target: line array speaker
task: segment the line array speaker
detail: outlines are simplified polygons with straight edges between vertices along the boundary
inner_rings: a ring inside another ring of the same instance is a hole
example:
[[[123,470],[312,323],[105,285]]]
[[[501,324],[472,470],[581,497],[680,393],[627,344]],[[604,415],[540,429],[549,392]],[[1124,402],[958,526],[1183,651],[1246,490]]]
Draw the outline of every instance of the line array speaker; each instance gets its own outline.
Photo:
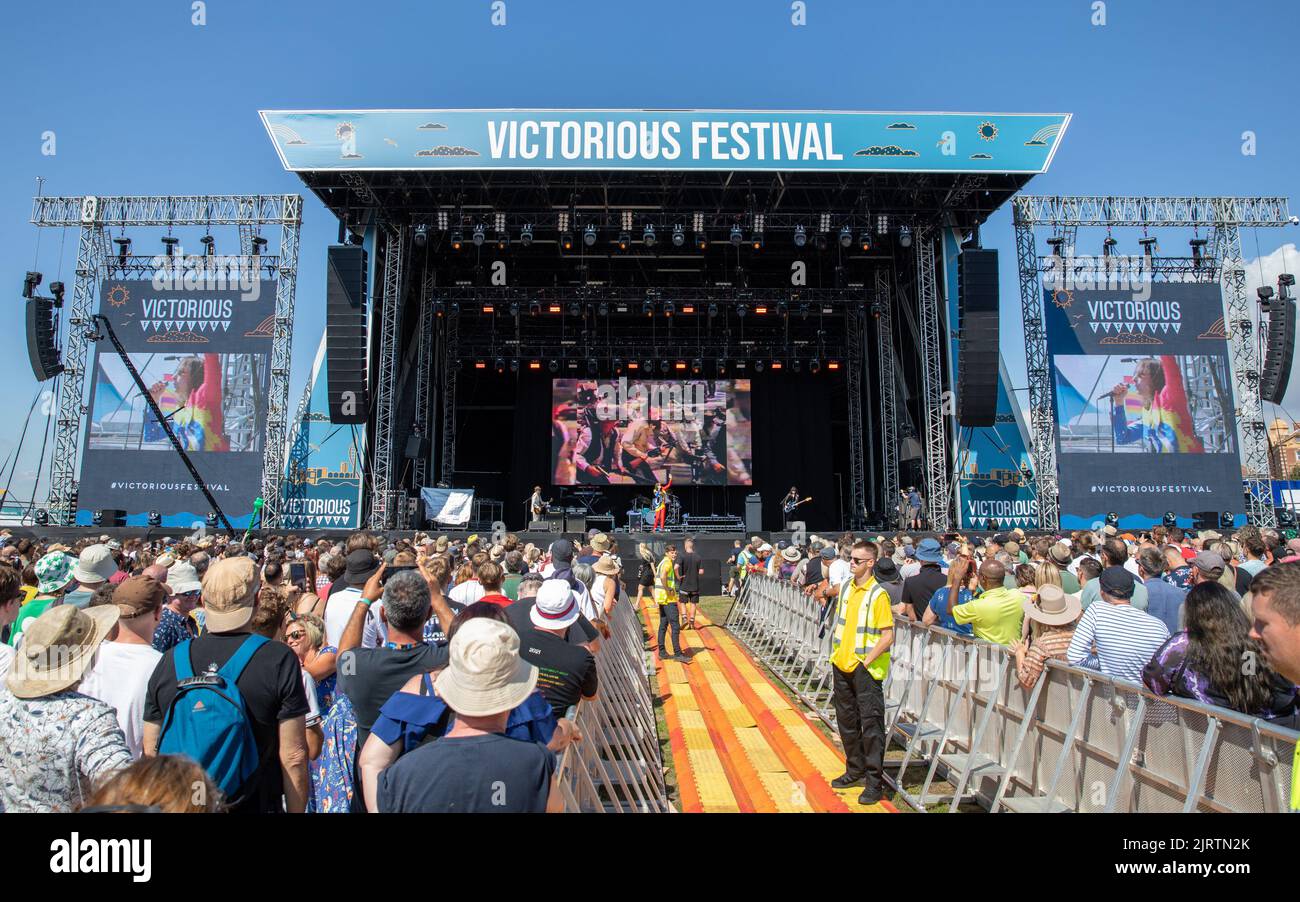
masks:
[[[996,250],[975,248],[965,250],[959,255],[958,278],[960,323],[957,392],[957,416],[959,424],[966,427],[990,427],[995,425],[999,375],[999,322],[998,255]]]
[[[1261,399],[1276,404],[1281,404],[1289,383],[1295,344],[1296,318],[1295,301],[1289,297],[1273,297],[1268,304],[1268,321],[1267,342],[1260,388]]]
[[[59,352],[55,345],[55,308],[52,300],[43,298],[32,298],[27,301],[26,319],[27,342],[31,367],[37,381],[45,381],[53,378],[64,370]]]
[[[367,369],[367,332],[366,321],[367,299],[367,262],[365,248],[354,245],[333,245],[327,249],[326,331],[327,395],[331,422],[338,424],[364,424],[368,418]]]

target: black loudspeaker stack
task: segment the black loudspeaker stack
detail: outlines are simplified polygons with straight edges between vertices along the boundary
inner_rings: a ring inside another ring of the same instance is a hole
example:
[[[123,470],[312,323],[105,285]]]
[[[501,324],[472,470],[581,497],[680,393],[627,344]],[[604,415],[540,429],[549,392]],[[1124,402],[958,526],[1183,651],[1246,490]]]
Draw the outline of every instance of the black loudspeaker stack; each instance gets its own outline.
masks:
[[[327,249],[328,265],[326,291],[326,341],[327,389],[330,421],[337,424],[364,424],[368,417],[367,372],[367,260],[364,248],[356,245],[333,245]]]
[[[1267,339],[1260,389],[1261,399],[1276,404],[1281,404],[1289,383],[1295,344],[1296,318],[1295,301],[1288,296],[1270,298],[1267,305],[1268,318]]]
[[[27,342],[31,367],[37,381],[44,381],[53,378],[64,370],[59,352],[55,345],[55,308],[53,300],[44,298],[34,297],[27,301],[26,320]]]
[[[959,256],[958,279],[960,327],[956,410],[959,424],[964,427],[990,427],[995,425],[999,374],[999,320],[998,255],[996,250],[973,248],[964,250]]]
[[[427,456],[429,451],[429,442],[427,438],[419,435],[409,435],[406,442],[404,457],[408,460],[419,460]]]

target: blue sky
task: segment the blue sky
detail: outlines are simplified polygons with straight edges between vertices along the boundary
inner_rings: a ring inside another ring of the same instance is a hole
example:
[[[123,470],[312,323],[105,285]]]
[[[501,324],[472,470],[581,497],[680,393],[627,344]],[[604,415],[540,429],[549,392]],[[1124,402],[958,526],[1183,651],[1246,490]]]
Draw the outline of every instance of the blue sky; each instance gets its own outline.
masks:
[[[601,0],[505,0],[507,25],[492,26],[490,0],[443,2],[255,2],[208,0],[205,26],[191,25],[191,3],[180,0],[98,4],[51,1],[8,6],[0,56],[11,109],[0,154],[0,280],[12,292],[8,327],[0,331],[0,460],[12,454],[36,388],[27,363],[19,288],[36,254],[36,230],[28,222],[37,176],[44,176],[46,194],[306,193],[296,176],[282,170],[256,113],[260,109],[471,107],[709,108],[1070,112],[1075,117],[1049,172],[1029,185],[1033,193],[1124,194],[1295,194],[1300,131],[1293,109],[1294,72],[1279,40],[1297,34],[1300,4],[1278,0],[1238,3],[1203,0],[1111,0],[1098,27],[1091,0],[909,0],[904,4],[807,0],[807,26],[793,27],[789,0],[709,0],[618,3]],[[309,371],[323,324],[324,252],[337,233],[334,218],[308,195],[302,236],[291,398],[296,402]],[[1025,384],[1010,214],[1001,211],[984,231],[984,244],[1003,250],[1003,347],[1015,384]],[[1242,233],[1247,257],[1264,254],[1273,269],[1300,267],[1300,228]],[[44,232],[35,268],[72,284],[76,233],[69,233],[60,264],[60,233]],[[13,485],[15,495],[30,496],[44,420],[39,403]],[[1162,244],[1168,254],[1185,253],[1186,236],[1167,236]],[[1242,132],[1255,132],[1257,153],[1242,155]],[[42,133],[56,133],[56,155],[42,155]],[[1300,391],[1286,406],[1300,415]]]

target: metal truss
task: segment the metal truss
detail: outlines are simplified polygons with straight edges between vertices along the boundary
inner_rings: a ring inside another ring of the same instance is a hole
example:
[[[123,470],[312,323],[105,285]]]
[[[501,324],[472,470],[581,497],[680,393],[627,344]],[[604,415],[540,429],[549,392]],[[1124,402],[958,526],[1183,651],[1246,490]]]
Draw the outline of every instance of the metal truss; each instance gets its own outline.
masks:
[[[926,502],[928,506],[929,529],[943,533],[949,529],[951,501],[947,455],[947,433],[944,416],[947,399],[943,387],[942,365],[944,335],[935,268],[935,247],[938,237],[935,231],[928,229],[914,240],[917,269],[918,301],[922,343],[924,446],[926,465]]]
[[[1134,226],[1142,227],[1213,226],[1229,220],[1239,227],[1261,227],[1290,225],[1287,197],[1223,197],[1201,196],[1175,197],[1140,196],[1049,196],[1019,195],[1011,198],[1016,218],[1031,224],[1077,227]]]
[[[313,384],[310,378],[303,390],[294,418],[290,435],[287,468],[289,478],[283,495],[286,501],[302,500],[305,496],[307,482],[301,478],[300,472],[306,468],[310,458],[310,442],[308,418]],[[287,520],[286,513],[282,508],[279,512],[281,524]]]
[[[369,525],[373,529],[389,529],[396,526],[392,480],[395,394],[399,361],[398,352],[400,330],[405,228],[399,226],[385,230],[383,299],[378,312],[379,337],[377,380],[375,398],[375,435],[371,472],[371,500]]]
[[[420,290],[419,329],[417,356],[417,373],[415,387],[415,408],[411,434],[427,439],[429,435],[430,410],[431,370],[436,350],[436,315],[434,307],[434,273],[431,269],[426,275]],[[414,486],[417,491],[427,485],[429,466],[429,453],[422,453],[414,462],[413,469]]]
[[[1260,403],[1258,351],[1252,338],[1253,320],[1246,290],[1239,231],[1240,227],[1279,227],[1291,224],[1287,197],[1057,197],[1022,195],[1012,199],[1025,335],[1033,457],[1038,499],[1040,529],[1059,529],[1058,475],[1055,456],[1055,423],[1050,405],[1051,393],[1040,274],[1055,270],[1051,257],[1039,258],[1034,231],[1035,226],[1051,226],[1064,238],[1064,248],[1073,248],[1078,227],[1196,227],[1210,229],[1212,255],[1197,261],[1192,258],[1157,258],[1141,262],[1102,264],[1117,267],[1146,267],[1146,271],[1173,281],[1220,281],[1227,312],[1225,319],[1231,355],[1248,515],[1259,526],[1276,526],[1268,466],[1268,440]]]
[[[442,423],[441,434],[440,481],[450,486],[455,479],[456,465],[455,457],[456,447],[456,396],[458,367],[455,363],[458,355],[459,333],[459,314],[453,312],[444,317],[443,348],[439,368],[441,417]]]
[[[438,300],[445,303],[506,305],[519,302],[525,312],[530,301],[542,304],[597,303],[639,305],[645,301],[726,305],[766,303],[773,306],[784,303],[796,309],[801,303],[839,307],[860,308],[865,300],[862,288],[832,289],[780,289],[690,286],[663,288],[637,288],[592,285],[576,287],[542,288],[448,286],[439,291]]]
[[[63,361],[65,368],[60,384],[48,506],[54,523],[74,523],[81,424],[87,411],[83,402],[88,355],[87,333],[101,279],[114,275],[143,275],[156,269],[154,256],[131,255],[123,266],[112,248],[110,228],[132,226],[153,227],[235,225],[240,228],[242,267],[256,267],[260,274],[277,276],[275,327],[273,342],[262,490],[264,499],[263,524],[271,527],[278,515],[285,454],[292,329],[302,199],[297,195],[158,195],[146,196],[34,197],[31,221],[37,228],[79,228],[77,268]],[[258,227],[277,224],[282,227],[280,255],[248,259]],[[230,258],[214,258],[214,266]]]
[[[876,302],[874,309],[876,323],[876,342],[878,373],[878,389],[881,400],[881,422],[884,505],[887,517],[898,508],[900,493],[898,462],[898,436],[896,382],[892,329],[892,300],[889,289],[890,283],[888,267],[878,267],[875,274]]]
[[[862,383],[866,361],[864,344],[865,334],[865,319],[861,308],[848,313],[845,324],[848,342],[847,383],[848,407],[848,429],[850,448],[851,494],[851,511],[848,526],[865,515],[867,505],[866,500],[863,423],[862,410]]]

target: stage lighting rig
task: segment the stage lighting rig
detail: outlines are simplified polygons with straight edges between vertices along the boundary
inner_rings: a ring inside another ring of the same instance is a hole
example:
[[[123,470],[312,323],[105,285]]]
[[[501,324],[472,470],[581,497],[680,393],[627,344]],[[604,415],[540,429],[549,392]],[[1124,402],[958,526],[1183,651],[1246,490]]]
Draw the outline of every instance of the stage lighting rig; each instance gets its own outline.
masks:
[[[1162,522],[1163,526],[1167,528],[1172,528],[1176,527],[1177,521],[1176,515],[1172,511],[1168,511],[1163,515]]]
[[[163,237],[161,240],[164,246],[165,254],[168,257],[173,257],[180,242],[180,239],[170,235]],[[262,243],[265,244],[265,239],[262,239]]]
[[[453,251],[461,251],[463,244],[463,233],[458,229],[452,231],[451,236],[451,246]]]
[[[870,251],[872,244],[872,240],[868,231],[864,229],[860,234],[859,239],[859,244],[862,251],[866,252]]]
[[[162,526],[162,518],[160,513],[156,510],[150,510],[148,514],[148,526],[154,528]]]
[[[584,228],[583,242],[586,247],[592,247],[596,243],[597,235],[597,229],[593,224],[589,224]]]
[[[526,247],[530,246],[533,240],[533,226],[530,224],[526,224],[521,228],[520,237],[520,241],[522,246]]]
[[[113,239],[118,248],[118,261],[121,268],[125,267],[127,262],[127,258],[129,254],[131,245],[131,239],[124,237]]]
[[[674,247],[683,247],[685,240],[684,227],[679,223],[674,225],[671,237],[671,240]]]
[[[631,241],[629,232],[625,231],[621,231],[618,238],[618,247],[619,251],[627,251]]]
[[[909,248],[912,246],[913,239],[911,227],[904,225],[899,227],[899,243],[902,248]]]
[[[1158,242],[1156,238],[1152,236],[1146,236],[1138,241],[1143,250],[1143,256],[1149,262],[1158,251]]]
[[[472,233],[472,242],[476,247],[480,247],[484,244],[486,237],[484,225],[480,223],[474,226]]]
[[[40,272],[27,271],[25,275],[23,286],[22,295],[23,299],[32,299],[35,295],[35,290],[41,283],[43,277]]]
[[[213,236],[209,234],[205,234],[200,240],[200,242],[204,248],[204,256],[211,257],[215,256],[215,240]]]
[[[643,242],[646,247],[653,247],[656,240],[655,230],[652,224],[647,224],[644,229],[642,238]]]
[[[797,225],[794,230],[793,241],[795,247],[801,248],[805,246],[807,241],[807,237],[805,227],[802,225]]]
[[[1115,512],[1108,512],[1105,518],[1105,525],[1118,528],[1119,522],[1119,515]]]
[[[852,243],[852,232],[849,226],[845,225],[840,231],[839,236],[839,242],[841,247],[846,249],[850,247]]]
[[[732,245],[738,247],[743,239],[743,234],[739,225],[732,225],[730,232],[730,241]]]
[[[413,234],[413,243],[416,248],[424,248],[427,246],[428,234],[428,227],[424,224],[420,224],[415,227]]]

